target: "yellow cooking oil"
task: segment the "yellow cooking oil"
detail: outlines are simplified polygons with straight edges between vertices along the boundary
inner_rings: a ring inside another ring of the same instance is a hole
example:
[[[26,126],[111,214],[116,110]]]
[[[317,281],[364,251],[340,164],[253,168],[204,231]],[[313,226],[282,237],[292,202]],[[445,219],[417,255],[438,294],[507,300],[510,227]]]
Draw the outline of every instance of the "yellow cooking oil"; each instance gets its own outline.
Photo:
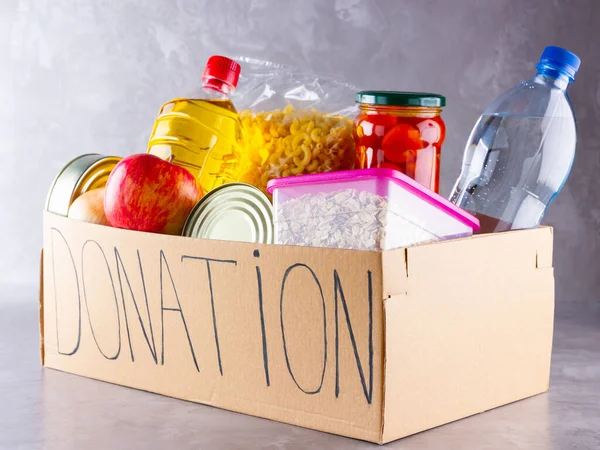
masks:
[[[243,127],[237,112],[230,98],[237,85],[241,68],[239,63],[226,57],[215,55],[208,59],[202,77],[202,86],[197,92],[184,98],[177,98],[164,104],[160,110],[149,141],[148,152],[187,169],[194,175],[205,194],[215,188],[229,182],[237,181],[237,175],[240,158]]]
[[[171,101],[163,105],[156,120],[149,143],[149,152],[189,170],[197,178],[204,194],[219,186],[237,180],[237,169],[240,159],[243,128],[238,114],[230,99],[204,99],[200,100],[182,98]]]

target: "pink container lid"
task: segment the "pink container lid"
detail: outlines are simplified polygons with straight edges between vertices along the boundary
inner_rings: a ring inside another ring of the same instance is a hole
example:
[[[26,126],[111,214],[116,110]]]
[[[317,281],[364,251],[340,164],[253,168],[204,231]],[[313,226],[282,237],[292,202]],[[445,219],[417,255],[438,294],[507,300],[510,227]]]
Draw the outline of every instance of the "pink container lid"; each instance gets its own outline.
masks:
[[[383,168],[372,168],[370,169],[362,169],[331,172],[286,177],[274,179],[269,181],[267,186],[267,190],[271,195],[274,189],[306,185],[325,184],[335,182],[351,181],[363,178],[372,179],[386,179],[393,182],[398,185],[441,210],[470,227],[475,231],[480,230],[480,224],[478,219],[465,211],[446,199],[418,183],[415,180],[396,170]]]

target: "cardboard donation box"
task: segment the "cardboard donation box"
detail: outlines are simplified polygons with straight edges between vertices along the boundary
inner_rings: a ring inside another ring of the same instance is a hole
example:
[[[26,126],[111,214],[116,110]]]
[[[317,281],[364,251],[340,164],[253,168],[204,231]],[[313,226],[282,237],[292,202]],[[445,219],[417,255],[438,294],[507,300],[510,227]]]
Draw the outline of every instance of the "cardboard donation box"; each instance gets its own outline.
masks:
[[[193,239],[128,231],[84,223],[45,213],[40,315],[42,364],[46,367],[182,399],[382,444],[548,390],[553,327],[554,285],[552,262],[552,229],[544,228],[480,236],[381,252],[281,246]]]

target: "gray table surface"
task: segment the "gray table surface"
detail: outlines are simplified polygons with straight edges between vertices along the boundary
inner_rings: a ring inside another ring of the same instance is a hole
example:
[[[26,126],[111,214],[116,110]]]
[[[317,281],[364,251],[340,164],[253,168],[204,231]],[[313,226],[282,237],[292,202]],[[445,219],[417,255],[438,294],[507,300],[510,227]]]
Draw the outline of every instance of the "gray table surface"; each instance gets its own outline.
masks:
[[[340,449],[365,449],[379,447],[372,444],[152,394],[42,368],[39,362],[37,303],[34,289],[9,290],[0,288],[0,449],[152,449],[156,448],[193,449],[296,449],[307,448]],[[600,449],[600,307],[579,305],[557,310],[550,392],[465,419],[385,445],[385,449]]]

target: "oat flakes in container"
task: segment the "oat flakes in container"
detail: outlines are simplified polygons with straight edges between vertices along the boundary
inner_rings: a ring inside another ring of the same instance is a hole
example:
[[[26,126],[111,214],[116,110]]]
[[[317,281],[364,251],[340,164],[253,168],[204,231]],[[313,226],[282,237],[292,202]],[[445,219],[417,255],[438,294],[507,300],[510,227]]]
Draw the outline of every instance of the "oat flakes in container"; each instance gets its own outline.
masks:
[[[389,169],[362,169],[275,179],[269,182],[268,191],[273,194],[275,213],[275,244],[368,250],[386,250],[428,242],[469,236],[479,229],[479,221],[447,200],[398,171]]]

